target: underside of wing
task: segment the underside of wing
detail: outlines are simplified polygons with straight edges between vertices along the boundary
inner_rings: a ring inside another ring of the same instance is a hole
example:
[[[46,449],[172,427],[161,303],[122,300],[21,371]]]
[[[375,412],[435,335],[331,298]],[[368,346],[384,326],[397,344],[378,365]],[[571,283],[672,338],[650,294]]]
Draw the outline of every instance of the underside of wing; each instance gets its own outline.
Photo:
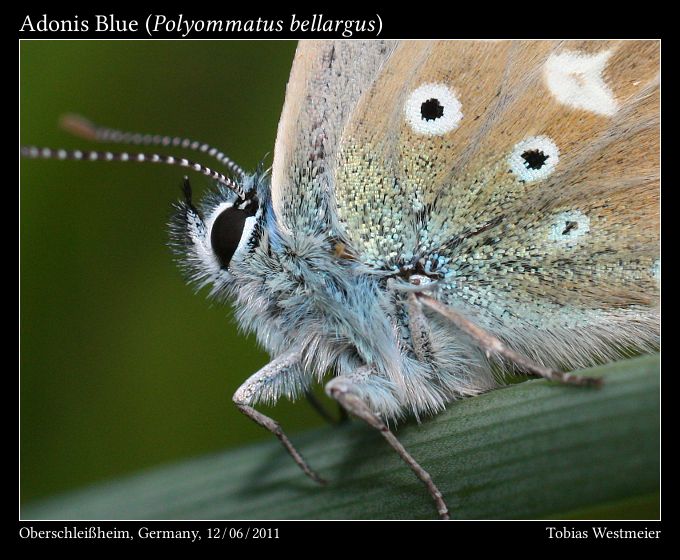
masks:
[[[362,262],[385,272],[419,271],[441,280],[441,299],[456,306],[505,339],[518,342],[537,359],[561,359],[575,363],[587,352],[608,355],[612,346],[644,348],[655,344],[658,335],[659,235],[659,47],[658,41],[445,41],[400,43],[364,94],[343,130],[334,176],[334,196],[340,223],[350,246]]]
[[[340,136],[344,126],[362,93],[369,87],[396,46],[393,41],[301,41],[297,49],[286,93],[286,98],[277,134],[272,175],[272,195],[274,209],[279,225],[283,230],[314,233],[325,228],[332,218],[327,208],[333,183],[332,172]]]

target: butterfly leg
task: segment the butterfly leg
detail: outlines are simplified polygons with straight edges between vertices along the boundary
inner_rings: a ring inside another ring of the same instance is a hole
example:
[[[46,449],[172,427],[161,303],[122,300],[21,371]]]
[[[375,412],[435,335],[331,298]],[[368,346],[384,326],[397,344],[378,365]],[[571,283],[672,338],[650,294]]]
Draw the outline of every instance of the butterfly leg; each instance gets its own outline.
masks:
[[[337,377],[330,381],[325,387],[327,394],[336,400],[351,414],[359,418],[380,432],[383,437],[426,487],[434,501],[438,512],[441,519],[449,519],[448,508],[440,491],[429,474],[411,455],[404,447],[383,421],[369,406],[362,396],[366,390],[360,385],[366,377],[366,371],[360,371],[369,368],[362,368],[354,375]]]
[[[333,417],[331,413],[329,413],[320,401],[311,391],[307,391],[305,395],[310,405],[325,421],[332,425],[341,424],[345,422],[348,418],[346,410],[338,405],[339,411],[339,418],[337,419]]]
[[[240,386],[233,397],[233,401],[238,409],[249,418],[272,433],[277,437],[296,463],[306,475],[316,482],[322,484],[326,482],[310,467],[302,456],[293,445],[277,422],[253,408],[253,404],[262,399],[268,390],[272,387],[282,383],[282,378],[291,373],[290,369],[297,365],[300,357],[298,351],[289,351],[276,358],[253,375]]]
[[[538,364],[507,347],[503,342],[474,323],[450,307],[427,295],[419,294],[417,297],[419,302],[448,319],[477,342],[489,355],[494,353],[504,357],[529,373],[550,380],[566,384],[589,386],[598,386],[602,384],[602,380],[597,378],[583,377],[563,372]]]

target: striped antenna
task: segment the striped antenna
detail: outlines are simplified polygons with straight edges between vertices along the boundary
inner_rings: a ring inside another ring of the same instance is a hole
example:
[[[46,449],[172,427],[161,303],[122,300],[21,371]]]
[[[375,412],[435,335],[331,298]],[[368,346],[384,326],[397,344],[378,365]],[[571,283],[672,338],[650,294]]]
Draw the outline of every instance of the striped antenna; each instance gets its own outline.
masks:
[[[142,162],[159,163],[187,168],[196,171],[217,181],[222,185],[234,192],[242,199],[246,198],[244,190],[237,182],[221,173],[188,159],[158,154],[99,151],[68,150],[62,149],[41,148],[30,146],[21,148],[21,155],[30,158],[87,161],[132,162]]]
[[[239,179],[243,179],[246,174],[244,170],[221,151],[208,144],[186,138],[127,132],[100,126],[79,115],[67,114],[60,119],[60,124],[63,129],[76,136],[90,140],[104,142],[151,146],[170,146],[199,151],[215,158],[231,172],[237,175]]]

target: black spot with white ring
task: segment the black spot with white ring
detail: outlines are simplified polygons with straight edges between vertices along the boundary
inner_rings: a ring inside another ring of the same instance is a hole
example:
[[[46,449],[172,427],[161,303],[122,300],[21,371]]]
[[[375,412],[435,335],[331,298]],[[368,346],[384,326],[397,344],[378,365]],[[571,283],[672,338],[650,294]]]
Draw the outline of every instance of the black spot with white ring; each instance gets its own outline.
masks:
[[[548,136],[533,136],[522,141],[515,145],[508,159],[511,170],[521,181],[528,182],[543,179],[549,176],[554,170],[559,160],[560,151],[554,142]]]
[[[567,247],[572,247],[576,245],[578,241],[589,233],[590,229],[590,219],[585,213],[577,209],[573,209],[560,212],[554,216],[552,225],[550,229],[549,238],[550,240]]]
[[[420,86],[409,95],[404,107],[404,112],[407,122],[413,131],[419,134],[431,136],[442,135],[451,131],[458,127],[463,115],[461,110],[462,106],[453,90],[444,84],[428,83]]]

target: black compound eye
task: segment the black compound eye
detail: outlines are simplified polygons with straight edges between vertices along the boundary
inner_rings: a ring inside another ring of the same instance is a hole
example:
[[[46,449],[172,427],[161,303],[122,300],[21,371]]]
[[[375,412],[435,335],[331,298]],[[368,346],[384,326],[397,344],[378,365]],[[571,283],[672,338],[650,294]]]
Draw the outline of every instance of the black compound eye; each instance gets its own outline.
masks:
[[[222,268],[227,269],[234,254],[241,244],[246,244],[251,235],[256,222],[255,214],[258,206],[252,202],[243,209],[233,206],[225,208],[215,220],[211,228],[210,239],[212,249]]]

